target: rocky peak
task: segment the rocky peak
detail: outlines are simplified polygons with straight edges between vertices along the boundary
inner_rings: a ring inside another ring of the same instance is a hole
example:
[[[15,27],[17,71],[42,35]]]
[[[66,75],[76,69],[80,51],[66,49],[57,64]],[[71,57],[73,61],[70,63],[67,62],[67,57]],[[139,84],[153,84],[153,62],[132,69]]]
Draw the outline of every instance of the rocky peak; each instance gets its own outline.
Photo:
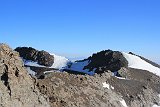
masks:
[[[121,69],[121,67],[126,67],[128,66],[128,62],[127,61],[124,57],[121,52],[117,51],[107,50],[103,50],[105,51],[102,51],[92,55],[92,56],[88,58],[90,61],[90,62],[86,67],[85,65],[84,69],[90,69],[91,71],[95,68],[96,68],[98,69],[94,72],[98,73],[102,73],[108,70],[113,71],[111,72],[117,71]]]

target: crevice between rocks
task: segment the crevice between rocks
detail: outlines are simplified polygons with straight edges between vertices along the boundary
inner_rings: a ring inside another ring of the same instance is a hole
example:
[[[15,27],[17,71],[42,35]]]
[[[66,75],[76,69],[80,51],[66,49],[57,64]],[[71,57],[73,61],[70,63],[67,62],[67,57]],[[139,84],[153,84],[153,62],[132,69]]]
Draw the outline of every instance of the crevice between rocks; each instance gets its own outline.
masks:
[[[6,86],[9,91],[9,95],[11,96],[11,91],[8,80],[9,76],[8,78],[8,67],[5,63],[4,67],[5,65],[4,71],[6,71],[2,74],[1,79],[3,82],[4,80],[4,85]]]

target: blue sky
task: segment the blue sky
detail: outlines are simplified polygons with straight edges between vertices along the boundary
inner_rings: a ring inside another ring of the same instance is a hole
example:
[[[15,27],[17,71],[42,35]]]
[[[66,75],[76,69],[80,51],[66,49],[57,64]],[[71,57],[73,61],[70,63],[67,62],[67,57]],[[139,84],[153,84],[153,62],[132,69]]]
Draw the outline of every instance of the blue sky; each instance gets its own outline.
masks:
[[[118,50],[127,52],[132,51],[136,53],[144,56],[156,61],[160,61],[160,1],[158,0],[0,0],[0,42],[7,43],[13,48],[20,46],[31,46],[38,49],[42,50],[43,49],[53,53],[64,55],[69,57],[73,56],[78,57],[87,56],[95,52],[103,50],[108,49]]]

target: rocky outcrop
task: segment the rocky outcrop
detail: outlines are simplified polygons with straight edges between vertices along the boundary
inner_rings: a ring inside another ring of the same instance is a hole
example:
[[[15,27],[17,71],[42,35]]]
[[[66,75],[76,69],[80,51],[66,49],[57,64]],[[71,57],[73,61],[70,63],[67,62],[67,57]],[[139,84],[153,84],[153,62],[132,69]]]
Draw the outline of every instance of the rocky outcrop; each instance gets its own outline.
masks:
[[[120,67],[126,67],[128,66],[128,62],[127,61],[123,56],[121,52],[117,51],[106,50],[104,51],[98,52],[97,54],[93,54],[91,58],[90,56],[87,60],[90,60],[90,62],[86,67],[85,65],[84,69],[89,69],[91,71],[95,68],[96,68],[98,69],[94,72],[98,73],[102,73],[108,70],[115,72],[113,71],[118,71],[118,70],[122,68]]]
[[[0,106],[3,107],[47,107],[51,106],[48,103],[48,102],[45,97],[41,95],[41,94],[37,88],[34,83],[35,81],[36,80],[32,79],[23,65],[22,59],[19,56],[18,52],[13,51],[13,50],[6,45],[4,44],[0,44],[0,78],[1,76],[0,85]],[[34,49],[31,54],[32,55],[34,56]],[[28,57],[27,55],[26,57]]]
[[[49,67],[53,65],[54,61],[54,56],[49,54],[48,52],[41,50],[43,51],[39,51],[31,47],[18,47],[14,50],[18,52],[19,52],[20,56],[24,59],[26,60],[30,60],[36,62],[41,65],[43,65]]]

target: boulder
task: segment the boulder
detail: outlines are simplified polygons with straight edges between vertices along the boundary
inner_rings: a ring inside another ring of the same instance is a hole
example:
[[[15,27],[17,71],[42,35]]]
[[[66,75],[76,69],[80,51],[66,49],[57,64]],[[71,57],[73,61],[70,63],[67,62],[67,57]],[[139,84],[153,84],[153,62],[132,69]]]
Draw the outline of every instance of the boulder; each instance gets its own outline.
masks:
[[[84,69],[89,69],[91,71],[95,68],[96,68],[98,69],[94,72],[98,73],[102,73],[108,70],[113,71],[111,72],[117,71],[121,69],[121,67],[128,67],[128,61],[124,58],[126,57],[123,57],[122,53],[118,51],[106,50],[104,51],[102,51],[92,55],[93,56],[88,58],[88,60],[90,60],[90,62],[86,67],[85,65]]]
[[[49,67],[53,65],[54,61],[54,56],[49,54],[49,53],[43,50],[41,51],[39,51],[31,47],[18,47],[14,50],[18,52],[19,52],[20,56],[24,59],[26,60],[30,60],[36,62],[41,65]]]

